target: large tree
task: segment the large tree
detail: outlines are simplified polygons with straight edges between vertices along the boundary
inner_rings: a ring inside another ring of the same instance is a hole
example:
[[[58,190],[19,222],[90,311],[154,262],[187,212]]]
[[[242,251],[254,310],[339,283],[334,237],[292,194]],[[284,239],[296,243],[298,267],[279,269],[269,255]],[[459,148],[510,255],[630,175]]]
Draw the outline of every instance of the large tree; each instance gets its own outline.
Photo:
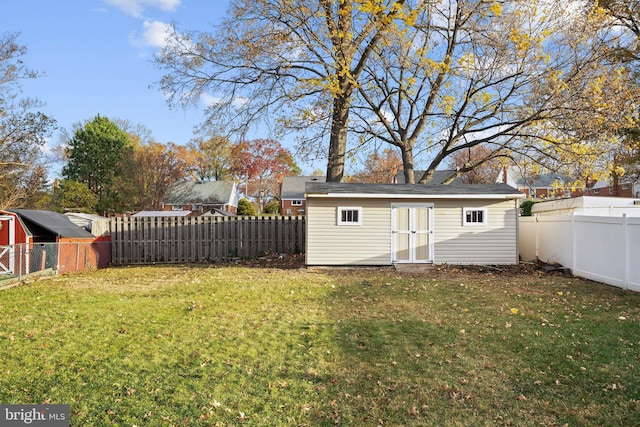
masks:
[[[155,61],[166,73],[159,84],[163,92],[169,94],[171,103],[196,103],[209,92],[210,106],[208,111],[209,121],[206,127],[243,132],[258,119],[271,118],[281,129],[299,131],[301,151],[317,151],[318,143],[328,140],[327,181],[339,181],[343,178],[348,136],[347,132],[352,97],[358,86],[361,74],[370,59],[373,49],[392,33],[404,31],[404,27],[412,25],[415,13],[431,1],[423,0],[257,0],[250,1],[232,0],[228,16],[213,32],[180,32],[175,28],[169,35],[171,40]]]
[[[56,122],[52,118],[33,110],[41,106],[37,100],[20,98],[20,81],[38,77],[38,73],[27,68],[22,59],[26,53],[26,48],[18,44],[19,33],[9,33],[0,36],[0,201],[0,208],[33,207],[39,195],[44,193],[46,182],[46,167],[43,157],[42,149]]]
[[[108,118],[97,115],[94,119],[85,123],[83,127],[77,129],[67,148],[68,163],[63,169],[62,174],[64,178],[83,183],[97,196],[97,211],[102,214],[113,211],[118,212],[122,210],[122,194],[116,183],[118,179],[122,174],[122,162],[131,148],[130,136]]]
[[[428,161],[426,172],[418,181],[428,183],[437,168],[451,156],[484,145],[484,157],[478,151],[459,167],[448,181],[498,157],[526,159],[551,166],[599,157],[610,148],[608,142],[589,140],[576,132],[576,119],[590,117],[593,122],[607,120],[618,106],[599,103],[604,85],[621,88],[617,67],[603,67],[606,57],[606,47],[615,35],[601,31],[595,16],[581,16],[577,11],[580,2],[459,0],[455,2],[430,2],[415,18],[415,23],[404,32],[376,46],[375,53],[362,74],[358,100],[351,108],[360,120],[354,121],[352,129],[367,138],[385,141],[401,150],[406,181],[413,182],[414,157],[418,150]]]
[[[56,180],[53,185],[47,196],[37,208],[51,210],[61,213],[69,212],[96,213],[97,199],[95,194],[89,190],[86,184],[70,180]]]
[[[234,164],[231,171],[243,185],[245,195],[254,198],[258,203],[259,211],[262,211],[266,203],[278,194],[278,185],[284,176],[300,174],[300,170],[289,151],[281,146],[278,141],[270,139],[258,139],[250,141],[245,141],[235,145],[233,149]]]
[[[384,148],[381,153],[377,150],[367,155],[362,168],[351,177],[351,181],[365,183],[390,183],[394,182],[396,175],[402,168],[402,161],[396,151],[390,148]]]
[[[630,32],[629,37],[625,37],[621,38],[619,45],[615,47],[616,52],[621,55],[621,59],[625,62],[635,62],[640,61],[640,0],[598,0],[595,6],[603,8],[605,12],[613,19],[613,24],[623,27]]]
[[[232,152],[233,144],[226,138],[222,136],[217,135],[207,138],[200,137],[191,141],[188,146],[191,152],[192,162],[192,174],[195,179],[203,181],[206,180],[224,180],[230,178],[230,173],[233,162]]]
[[[625,84],[626,92],[623,96],[624,100],[630,105],[626,114],[614,121],[606,121],[606,128],[613,129],[613,132],[620,141],[620,149],[615,153],[612,174],[615,184],[622,172],[629,181],[640,182],[640,40],[640,0],[599,0],[596,4],[596,12],[602,10],[604,14],[610,18],[608,24],[612,30],[622,34],[611,47],[611,60],[622,64],[630,70],[630,77]],[[618,104],[619,97],[611,102]],[[629,96],[630,92],[636,96]]]
[[[460,150],[450,156],[446,161],[448,169],[457,171],[460,170],[466,170],[460,176],[461,181],[466,184],[486,184],[495,183],[498,177],[503,171],[504,165],[495,157],[491,156],[496,152],[483,145],[477,145],[464,150]],[[471,169],[469,165],[475,165]]]
[[[191,169],[190,158],[187,147],[170,143],[164,144],[151,140],[141,141],[131,133],[132,145],[129,150],[130,154],[121,162],[122,174],[117,181],[119,187],[127,192],[127,201],[122,206],[129,211],[152,210],[160,210],[171,185],[185,178]]]

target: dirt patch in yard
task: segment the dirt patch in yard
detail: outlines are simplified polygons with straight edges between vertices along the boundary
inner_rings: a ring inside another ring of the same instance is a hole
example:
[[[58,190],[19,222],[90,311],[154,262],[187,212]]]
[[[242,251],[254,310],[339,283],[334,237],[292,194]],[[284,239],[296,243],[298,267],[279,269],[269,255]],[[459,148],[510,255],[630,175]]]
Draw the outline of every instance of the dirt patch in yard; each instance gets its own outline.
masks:
[[[396,270],[401,274],[428,276],[434,278],[443,278],[455,280],[474,277],[481,278],[491,278],[497,276],[503,278],[509,277],[516,278],[536,278],[546,276],[571,277],[567,270],[555,268],[549,268],[549,265],[540,263],[521,263],[517,265],[450,265],[446,264],[442,265],[396,265]]]
[[[453,265],[445,264],[441,265],[425,264],[396,264],[395,266],[373,267],[328,266],[324,267],[311,267],[322,269],[349,269],[362,270],[395,269],[398,273],[410,275],[428,276],[434,278],[447,278],[452,279],[476,276],[489,278],[497,276],[504,277],[513,277],[532,278],[544,276],[571,276],[567,270],[557,269],[561,266],[550,266],[549,264],[528,262],[515,265]],[[305,269],[305,254],[290,255],[284,254],[270,254],[255,259],[245,260],[232,260],[230,264],[261,268],[296,269]]]

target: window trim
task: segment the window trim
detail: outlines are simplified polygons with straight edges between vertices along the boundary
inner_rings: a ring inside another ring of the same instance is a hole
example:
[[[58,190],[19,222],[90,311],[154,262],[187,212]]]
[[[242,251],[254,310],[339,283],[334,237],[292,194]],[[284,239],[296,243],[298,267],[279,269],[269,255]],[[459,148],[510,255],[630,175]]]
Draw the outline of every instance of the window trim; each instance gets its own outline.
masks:
[[[184,205],[180,204],[172,204],[172,211],[179,211],[183,210]]]
[[[358,226],[362,225],[362,207],[344,206],[337,206],[337,226]],[[342,221],[342,213],[347,211],[352,211],[357,212],[357,221]]]
[[[291,200],[291,206],[302,206],[303,204],[303,200],[297,199],[293,199],[295,200]]]
[[[488,211],[486,207],[463,207],[462,212],[462,225],[466,227],[466,226],[477,227],[482,227],[487,226],[488,222]],[[482,222],[467,221],[467,213],[474,211],[482,212]]]

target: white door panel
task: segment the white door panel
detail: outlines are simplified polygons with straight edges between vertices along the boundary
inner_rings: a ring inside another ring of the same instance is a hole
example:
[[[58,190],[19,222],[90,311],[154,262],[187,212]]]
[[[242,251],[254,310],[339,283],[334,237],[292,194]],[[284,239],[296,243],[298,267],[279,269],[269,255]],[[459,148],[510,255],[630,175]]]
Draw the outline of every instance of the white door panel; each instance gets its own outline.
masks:
[[[395,263],[426,263],[433,262],[433,232],[432,228],[433,218],[433,204],[396,204],[392,206],[392,261]]]

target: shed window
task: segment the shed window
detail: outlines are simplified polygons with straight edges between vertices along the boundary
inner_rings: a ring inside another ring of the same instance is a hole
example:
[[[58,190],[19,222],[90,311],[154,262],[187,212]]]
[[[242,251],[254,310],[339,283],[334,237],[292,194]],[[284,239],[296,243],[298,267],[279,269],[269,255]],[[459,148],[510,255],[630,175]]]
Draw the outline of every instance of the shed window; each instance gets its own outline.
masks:
[[[172,210],[175,211],[183,210],[183,205],[173,204],[172,206]]]
[[[481,226],[486,225],[487,221],[487,212],[485,208],[463,208],[463,225],[468,226]]]
[[[338,212],[337,225],[361,225],[362,215],[362,208],[358,207],[338,207]]]
[[[302,206],[302,200],[292,200],[291,203],[292,206]]]

